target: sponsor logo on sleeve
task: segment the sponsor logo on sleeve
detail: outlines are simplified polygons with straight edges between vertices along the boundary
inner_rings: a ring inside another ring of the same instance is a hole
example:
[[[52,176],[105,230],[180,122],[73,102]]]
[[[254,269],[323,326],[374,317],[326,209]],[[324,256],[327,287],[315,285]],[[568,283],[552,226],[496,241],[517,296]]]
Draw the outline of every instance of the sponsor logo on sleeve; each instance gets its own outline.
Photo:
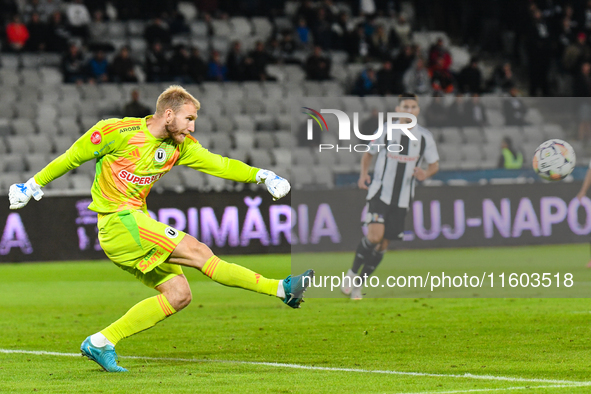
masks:
[[[100,132],[98,131],[96,131],[92,133],[91,138],[91,142],[96,145],[100,144],[102,141],[102,136]]]

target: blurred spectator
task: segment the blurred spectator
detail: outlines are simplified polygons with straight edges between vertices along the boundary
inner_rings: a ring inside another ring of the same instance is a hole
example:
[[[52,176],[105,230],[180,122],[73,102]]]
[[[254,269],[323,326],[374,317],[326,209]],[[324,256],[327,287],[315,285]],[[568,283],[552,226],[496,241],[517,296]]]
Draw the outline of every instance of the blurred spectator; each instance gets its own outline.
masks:
[[[573,94],[574,97],[579,97],[580,99],[576,100],[578,108],[578,117],[579,123],[578,134],[579,140],[586,142],[591,138],[591,105],[588,98],[591,97],[591,65],[589,62],[585,62],[580,66],[580,71],[574,79]]]
[[[70,31],[72,35],[84,38],[88,38],[88,28],[91,21],[90,13],[85,5],[82,0],[74,0],[66,6],[66,13],[70,27]]]
[[[518,91],[516,87],[512,87],[509,92],[510,92],[510,97],[503,99],[502,109],[503,115],[505,119],[505,125],[510,126],[522,126],[526,124],[525,117],[527,112],[527,108],[523,102],[518,96]]]
[[[57,12],[61,12],[62,6],[61,0],[44,0],[39,2],[40,16],[42,21],[46,22],[52,19],[54,14]]]
[[[103,21],[103,12],[100,10],[95,10],[93,14],[93,19],[89,26],[89,37],[92,42],[103,42],[107,40],[108,34],[108,28],[107,24]]]
[[[173,8],[171,17],[169,19],[169,28],[171,36],[182,34],[190,34],[190,29],[185,20],[184,16],[177,10]]]
[[[24,6],[22,9],[22,13],[24,20],[27,24],[31,21],[32,17],[35,12],[39,17],[39,19],[41,19],[42,7],[40,4],[39,0],[29,0]],[[49,15],[44,15],[45,19]],[[46,19],[42,21],[46,23]]]
[[[207,66],[203,59],[201,58],[199,49],[197,47],[193,47],[191,51],[191,55],[189,59],[189,69],[191,80],[195,83],[201,84],[206,78],[207,72]]]
[[[591,60],[591,51],[586,43],[587,39],[586,34],[581,32],[577,36],[577,41],[569,45],[564,51],[562,58],[562,65],[567,73],[575,74],[579,71],[582,64]]]
[[[135,65],[134,61],[130,58],[129,53],[129,47],[124,46],[116,56],[113,60],[111,67],[111,75],[114,82],[123,83],[132,82],[136,82],[138,81],[137,77],[135,73]]]
[[[322,55],[322,51],[320,47],[316,46],[314,49],[313,54],[308,57],[305,68],[308,80],[315,80],[320,81],[325,80],[329,80],[330,78],[331,61],[327,58]]]
[[[377,72],[377,90],[378,94],[383,95],[393,95],[397,94],[403,90],[399,83],[399,79],[396,74],[393,70],[391,61],[387,60],[383,64],[381,69]]]
[[[217,81],[221,82],[227,80],[227,68],[221,61],[220,54],[216,51],[212,51],[211,58],[208,64],[207,79],[213,81]]]
[[[174,53],[170,61],[171,74],[172,74],[174,81],[183,84],[191,83],[190,70],[190,57],[189,53],[187,49],[184,45],[178,45],[175,49]]]
[[[98,50],[95,54],[89,61],[88,65],[90,80],[90,82],[108,82],[108,71],[109,65],[104,53],[102,50]]]
[[[543,96],[549,96],[548,73],[551,59],[550,54],[550,34],[549,29],[544,19],[540,10],[534,7],[532,14],[532,19],[529,27],[527,48],[528,54],[529,96],[536,96],[540,90]]]
[[[280,62],[283,58],[282,52],[278,39],[273,37],[268,42],[265,50],[269,57],[270,63],[274,64]]]
[[[445,67],[446,62],[444,57],[439,57],[435,66],[431,70],[431,82],[433,90],[442,92],[447,93],[452,93],[454,90],[454,78],[449,69]]]
[[[478,127],[483,127],[488,123],[488,119],[486,113],[486,108],[482,103],[478,94],[474,94],[469,101],[465,104],[466,122],[465,126]]]
[[[519,151],[514,148],[510,137],[504,137],[501,144],[501,154],[499,158],[497,167],[507,169],[521,169],[523,165],[523,154]]]
[[[365,61],[369,53],[369,41],[365,33],[365,30],[362,24],[359,24],[351,34],[349,35],[347,51],[349,55],[349,62],[360,62]]]
[[[557,51],[557,57],[562,58],[567,47],[573,43],[576,39],[575,35],[575,31],[577,24],[576,22],[572,20],[570,16],[565,15],[561,22],[557,39],[558,46]],[[569,8],[572,10],[572,7]]]
[[[255,45],[255,49],[249,53],[248,57],[252,59],[252,74],[254,75],[254,79],[259,81],[272,80],[266,73],[266,66],[272,62],[272,60],[268,53],[265,50],[264,45],[262,41],[257,41]]]
[[[150,46],[155,42],[160,42],[163,46],[168,47],[171,42],[171,34],[168,28],[160,17],[156,17],[152,22],[152,23],[147,26],[144,31],[144,37]]]
[[[244,81],[245,77],[244,72],[245,74],[244,63],[245,55],[242,53],[241,44],[239,40],[234,41],[230,50],[226,58],[226,65],[228,72],[228,79],[232,81]]]
[[[154,42],[151,47],[146,53],[145,62],[146,77],[148,82],[161,82],[169,80],[169,63],[163,50],[161,43],[157,42]]]
[[[349,25],[348,14],[345,12],[340,12],[335,22],[331,26],[332,34],[332,38],[333,48],[339,50],[347,50],[347,41],[349,34]]]
[[[12,17],[12,21],[6,25],[6,37],[9,51],[19,52],[23,50],[27,41],[29,38],[29,32],[26,26],[22,22],[20,16],[17,14]]]
[[[428,127],[444,127],[448,125],[448,109],[445,107],[442,94],[438,92],[433,94],[433,99],[430,104],[425,111],[425,116],[427,123]]]
[[[320,8],[317,12],[316,20],[313,25],[311,25],[314,39],[314,43],[319,46],[324,50],[329,50],[332,46],[332,37],[331,26],[330,22],[326,19],[326,12],[324,8]]]
[[[452,104],[448,108],[448,120],[447,122],[448,126],[457,127],[465,127],[468,123],[468,115],[465,107],[464,98],[462,94],[456,94],[455,98]]]
[[[33,52],[42,51],[46,50],[46,38],[48,34],[48,28],[46,24],[42,22],[38,13],[34,11],[30,16],[30,20],[27,26],[29,33],[29,39],[26,44],[26,49]]]
[[[401,45],[405,46],[411,44],[410,36],[412,31],[411,26],[408,22],[404,13],[401,13],[398,17],[397,21],[393,24],[393,32],[397,37]]]
[[[403,83],[405,91],[410,92],[417,94],[428,94],[431,90],[431,82],[428,71],[425,66],[422,58],[417,58],[415,64],[404,73],[403,79]]]
[[[375,72],[373,68],[369,67],[361,72],[359,76],[355,82],[353,89],[353,94],[359,96],[363,97],[369,95],[375,95],[377,92],[377,88],[376,84],[377,82]]]
[[[508,92],[515,86],[515,82],[511,64],[509,62],[505,62],[495,68],[491,77],[488,83],[488,88],[494,92],[500,90]]]
[[[458,84],[460,92],[465,93],[474,93],[479,94],[481,93],[482,79],[482,74],[478,66],[479,59],[475,57],[470,58],[470,63],[461,70],[458,76]]]
[[[436,69],[443,70],[448,70],[452,62],[451,56],[447,50],[444,46],[443,38],[438,38],[435,44],[432,45],[429,50],[429,62],[428,67],[432,72]]]
[[[57,11],[52,14],[51,20],[49,24],[49,33],[47,39],[47,50],[53,52],[63,52],[67,50],[68,46],[68,42],[71,36],[68,28],[63,21],[61,13]]]
[[[299,40],[299,41],[303,46],[307,46],[310,42],[310,31],[306,24],[306,22],[303,18],[298,20],[298,26],[296,29],[297,36]]]
[[[84,82],[85,78],[85,66],[84,57],[77,45],[73,43],[69,46],[69,50],[63,55],[61,65],[61,69],[64,79],[64,83],[75,83],[80,84]]]
[[[390,58],[391,47],[390,46],[390,39],[388,33],[383,25],[379,25],[371,37],[370,42],[370,55],[375,58],[383,61]]]
[[[300,63],[300,61],[292,57],[296,49],[296,44],[294,40],[291,32],[288,31],[284,33],[281,43],[280,41],[281,55],[282,60],[286,63]]]
[[[316,12],[313,6],[312,1],[308,0],[304,0],[301,5],[296,12],[296,20],[304,20],[307,26],[312,26],[316,21]]]
[[[410,45],[405,45],[402,49],[398,54],[394,60],[393,64],[393,68],[396,73],[403,75],[413,64],[417,58],[416,51],[414,47]]]
[[[131,93],[131,101],[125,104],[122,111],[124,117],[133,117],[142,118],[152,114],[152,112],[150,108],[139,101],[139,94],[138,90],[134,89]]]

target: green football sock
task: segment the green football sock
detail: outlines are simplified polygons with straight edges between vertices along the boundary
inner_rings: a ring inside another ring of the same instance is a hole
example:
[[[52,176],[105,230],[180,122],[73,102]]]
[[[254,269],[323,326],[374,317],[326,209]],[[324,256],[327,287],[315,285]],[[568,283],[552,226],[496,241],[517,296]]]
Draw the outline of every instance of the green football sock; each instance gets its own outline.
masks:
[[[278,290],[279,280],[268,279],[259,274],[239,265],[229,263],[214,255],[207,261],[202,270],[203,273],[215,281],[224,285],[232,287],[238,287],[273,296],[277,296]]]
[[[115,345],[122,339],[152,327],[159,322],[176,312],[164,295],[160,295],[143,300],[134,306],[121,318],[100,332],[107,338],[107,339]]]

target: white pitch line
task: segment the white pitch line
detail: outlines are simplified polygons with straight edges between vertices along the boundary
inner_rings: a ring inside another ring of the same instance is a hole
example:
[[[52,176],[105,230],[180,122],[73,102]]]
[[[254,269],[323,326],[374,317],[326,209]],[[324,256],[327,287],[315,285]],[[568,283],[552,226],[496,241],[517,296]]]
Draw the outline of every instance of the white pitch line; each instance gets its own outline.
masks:
[[[462,375],[456,374],[444,374],[382,370],[374,370],[347,368],[311,366],[306,365],[268,362],[221,360],[196,359],[136,356],[118,356],[122,359],[132,359],[156,361],[169,361],[199,363],[213,363],[254,365],[296,369],[341,372],[367,373],[410,376],[448,378],[460,378],[482,380],[489,380],[534,383],[542,383],[564,385],[578,385],[582,386],[591,385],[591,382],[544,379],[509,377],[486,375],[475,375],[468,373]],[[0,353],[9,354],[22,354],[43,355],[73,357],[81,357],[80,353],[66,353],[43,351],[37,351],[10,349],[0,349]]]
[[[483,392],[497,391],[520,390],[526,390],[545,388],[570,388],[585,387],[591,385],[591,383],[582,383],[580,384],[558,385],[530,386],[522,387],[493,388],[473,389],[464,390],[444,391],[413,392],[415,393],[397,393],[400,394],[453,394],[460,393]]]

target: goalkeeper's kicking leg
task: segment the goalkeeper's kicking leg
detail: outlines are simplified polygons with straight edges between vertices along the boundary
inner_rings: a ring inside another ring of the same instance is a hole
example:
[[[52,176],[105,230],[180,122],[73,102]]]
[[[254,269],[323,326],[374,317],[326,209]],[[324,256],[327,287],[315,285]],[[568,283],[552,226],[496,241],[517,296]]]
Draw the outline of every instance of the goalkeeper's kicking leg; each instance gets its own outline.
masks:
[[[96,362],[108,372],[123,372],[128,371],[117,365],[117,358],[114,348],[119,341],[134,334],[152,327],[160,321],[186,307],[191,301],[191,293],[189,285],[184,275],[176,275],[155,287],[161,294],[142,301],[134,306],[121,318],[100,332],[88,337],[83,343],[81,348],[83,355]],[[214,280],[227,286],[238,287],[281,298],[287,305],[293,308],[298,308],[303,299],[303,294],[311,282],[314,273],[311,269],[301,275],[294,277],[289,276],[284,280],[278,280],[268,279],[248,269],[238,265],[228,263],[218,258],[208,247],[191,236],[186,235],[167,259],[166,266],[172,266],[179,265],[196,268]]]

